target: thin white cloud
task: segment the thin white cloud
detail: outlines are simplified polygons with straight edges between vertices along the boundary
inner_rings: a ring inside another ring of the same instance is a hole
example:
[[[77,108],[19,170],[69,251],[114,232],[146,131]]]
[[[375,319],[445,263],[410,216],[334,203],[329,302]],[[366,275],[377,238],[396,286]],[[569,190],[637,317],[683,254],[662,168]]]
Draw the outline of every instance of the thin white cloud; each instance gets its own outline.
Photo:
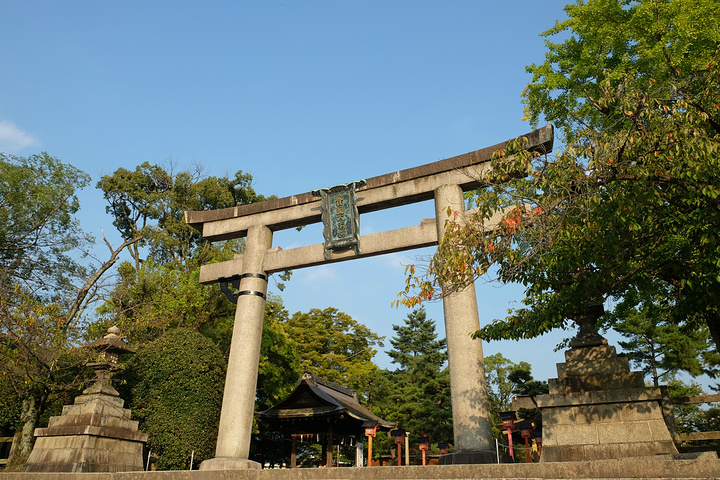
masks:
[[[33,146],[39,145],[39,141],[30,135],[22,131],[12,123],[7,121],[0,121],[0,152],[9,153],[15,153],[25,148]]]
[[[304,275],[303,281],[307,282],[310,284],[317,284],[325,282],[334,282],[337,278],[337,269],[330,265],[320,265],[303,271]]]

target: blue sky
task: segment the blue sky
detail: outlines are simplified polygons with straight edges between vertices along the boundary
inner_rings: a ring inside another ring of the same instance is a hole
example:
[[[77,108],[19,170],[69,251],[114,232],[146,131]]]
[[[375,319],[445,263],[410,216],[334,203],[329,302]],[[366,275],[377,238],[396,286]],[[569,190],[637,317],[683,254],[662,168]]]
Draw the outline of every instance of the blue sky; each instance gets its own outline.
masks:
[[[175,162],[180,169],[201,162],[209,175],[232,175],[237,169],[252,174],[257,193],[286,196],[421,165],[498,143],[532,130],[522,119],[521,92],[530,79],[524,65],[543,62],[544,40],[538,35],[564,16],[564,1],[362,1],[118,1],[34,1],[0,3],[3,47],[0,51],[0,151],[21,155],[44,151],[89,173],[95,181],[121,166],[130,169],[142,163]],[[401,324],[409,311],[389,307],[404,282],[403,268],[432,253],[428,249],[296,271],[282,297],[290,313],[335,306],[390,339],[393,324]],[[555,363],[563,361],[563,354],[552,349],[566,334],[562,332],[538,339],[484,344],[485,355],[500,352],[515,362],[529,361],[538,380],[556,377]],[[421,218],[434,216],[432,203],[362,216],[361,234],[418,224]],[[504,315],[511,302],[522,300],[522,288],[477,282],[481,324]],[[98,237],[114,230],[99,191],[89,187],[81,193],[83,227]],[[323,242],[319,225],[300,232],[278,232],[274,243],[285,248]],[[444,335],[441,304],[429,304],[428,313]],[[385,354],[375,357],[381,366],[393,368]]]

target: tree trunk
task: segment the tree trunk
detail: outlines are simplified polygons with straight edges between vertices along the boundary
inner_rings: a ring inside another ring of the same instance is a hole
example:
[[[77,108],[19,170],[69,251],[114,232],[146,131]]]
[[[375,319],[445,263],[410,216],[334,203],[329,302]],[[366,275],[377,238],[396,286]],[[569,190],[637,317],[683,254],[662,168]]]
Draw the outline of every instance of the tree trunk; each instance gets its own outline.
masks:
[[[34,442],[34,432],[37,421],[38,414],[36,404],[36,399],[32,396],[28,396],[23,400],[21,413],[22,433],[20,444],[16,453],[22,457],[27,457],[31,453]]]
[[[720,353],[720,318],[714,317],[706,316],[706,323],[708,327],[711,336],[716,346],[716,350]]]

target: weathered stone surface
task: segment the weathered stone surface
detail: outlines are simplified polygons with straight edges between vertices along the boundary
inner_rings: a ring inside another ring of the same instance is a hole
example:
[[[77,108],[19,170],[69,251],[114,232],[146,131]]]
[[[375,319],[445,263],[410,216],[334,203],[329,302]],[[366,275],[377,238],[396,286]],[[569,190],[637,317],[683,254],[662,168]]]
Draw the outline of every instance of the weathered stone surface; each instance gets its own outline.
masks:
[[[136,472],[83,474],[35,473],[12,473],[0,474],[1,480],[427,480],[508,479],[639,479],[662,478],[667,480],[678,479],[717,479],[720,471],[720,461],[715,454],[706,454],[695,457],[663,455],[659,456],[575,462],[570,461],[533,464],[503,464],[422,466],[347,468],[197,471]]]
[[[609,345],[604,345],[600,346],[596,346],[592,348],[576,348],[570,349],[565,352],[565,358],[567,363],[594,362],[599,362],[612,359],[617,358],[616,347]]]
[[[481,340],[473,340],[470,334],[479,329],[479,316],[474,284],[452,293],[443,298],[443,306],[448,354],[448,366],[450,377],[450,389],[453,419],[454,444],[458,459],[468,463],[472,460],[487,462],[496,462],[485,375],[482,345]],[[464,210],[464,196],[461,188],[456,185],[444,185],[435,191],[435,205],[438,238],[443,237],[447,224],[441,220],[447,209],[459,212],[460,219]],[[453,286],[443,285],[444,291]],[[466,452],[467,456],[459,457]]]
[[[629,372],[619,371],[619,372],[600,374],[574,375],[570,375],[560,378],[548,380],[550,394],[564,394],[581,391],[602,391],[615,389],[632,388],[644,388],[644,378],[641,372]]]
[[[25,467],[26,472],[119,472],[143,470],[143,447],[148,435],[138,431],[138,422],[130,419],[130,411],[123,408],[123,400],[115,396],[104,394],[91,393],[78,396],[73,405],[65,405],[62,415],[50,418],[47,428],[39,428],[35,429],[36,443]]]
[[[246,249],[243,274],[251,274],[241,279],[239,290],[258,294],[239,295],[238,299],[228,364],[219,428],[215,459],[203,461],[201,469],[221,470],[227,468],[247,468],[242,466],[248,464],[258,370],[267,288],[267,282],[263,265],[266,253],[272,245],[272,231],[261,224],[249,228]]]
[[[437,188],[443,185],[459,185],[466,191],[474,189],[481,185],[480,179],[482,171],[489,167],[489,163],[495,151],[506,147],[507,141],[499,144],[436,162],[367,179],[366,185],[357,189],[359,213],[365,213],[432,199]],[[251,225],[264,225],[275,231],[320,222],[320,199],[309,192],[302,194],[251,204],[210,211],[185,211],[186,222],[201,231],[205,239],[212,241],[243,237]],[[528,150],[545,153],[552,150],[554,136],[553,127],[549,125],[521,136],[528,138]]]
[[[536,397],[536,401],[543,414],[543,449],[541,462],[570,462],[603,459],[638,457],[662,454],[677,454],[676,449],[664,419],[661,405],[662,397],[660,388],[645,388],[641,372],[630,372],[627,360],[617,358],[614,347],[603,345],[590,347],[572,348],[566,355],[567,363],[558,365],[559,378],[549,380],[550,394]]]

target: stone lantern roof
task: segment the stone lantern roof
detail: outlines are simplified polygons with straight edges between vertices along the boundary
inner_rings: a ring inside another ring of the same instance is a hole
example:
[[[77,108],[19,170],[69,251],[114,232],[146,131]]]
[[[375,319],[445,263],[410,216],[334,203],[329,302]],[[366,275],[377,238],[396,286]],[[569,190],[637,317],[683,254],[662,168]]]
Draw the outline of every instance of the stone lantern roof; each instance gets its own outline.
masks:
[[[118,364],[118,357],[120,354],[131,353],[135,353],[135,349],[128,346],[126,342],[122,338],[120,329],[116,326],[112,326],[107,330],[107,334],[103,337],[94,341],[87,345],[88,348],[98,351],[104,358],[114,366]]]

